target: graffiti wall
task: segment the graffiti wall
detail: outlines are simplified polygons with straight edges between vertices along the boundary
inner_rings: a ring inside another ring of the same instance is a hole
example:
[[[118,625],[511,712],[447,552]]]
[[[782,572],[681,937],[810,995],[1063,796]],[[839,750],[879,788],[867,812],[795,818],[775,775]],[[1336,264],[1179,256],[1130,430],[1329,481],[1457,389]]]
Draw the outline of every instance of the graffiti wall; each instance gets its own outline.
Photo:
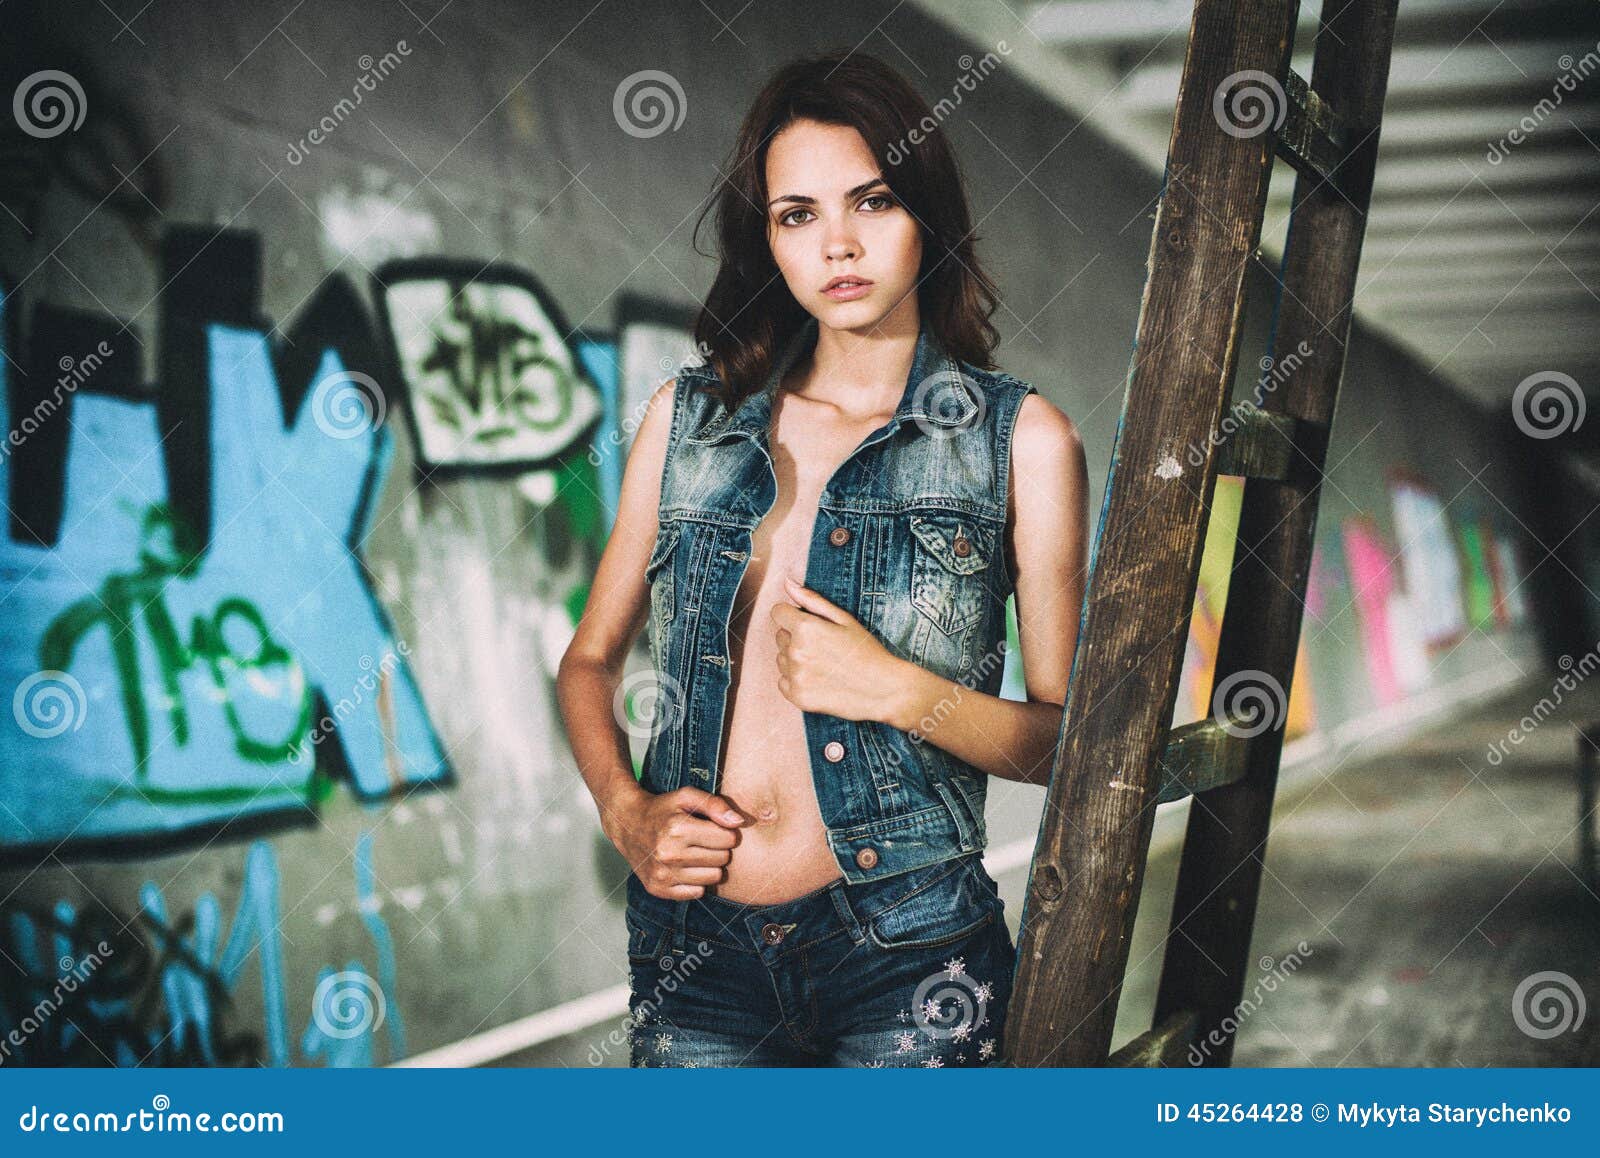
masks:
[[[604,838],[566,741],[554,693],[555,671],[587,599],[632,441],[653,388],[693,354],[690,322],[715,270],[698,217],[757,79],[796,52],[874,36],[875,15],[828,3],[801,29],[781,7],[749,6],[734,38],[698,7],[666,33],[643,4],[486,3],[416,15],[403,6],[300,5],[291,12],[174,0],[119,15],[91,0],[9,0],[0,63],[8,94],[39,69],[71,77],[61,129],[7,135],[0,211],[0,500],[0,1064],[336,1066],[403,1062],[503,1034],[544,1043],[519,1062],[623,1065],[602,1043],[625,1009],[624,863]],[[1491,435],[1481,417],[1357,320],[1289,710],[1290,735],[1314,736],[1526,650],[1528,558],[1515,520],[1468,485]],[[1060,111],[1004,68],[949,122],[961,157],[1039,156],[1033,196],[1005,166],[970,164],[969,182],[1004,293],[1002,364],[1074,416],[1089,452],[1091,513],[1101,509],[1149,252],[1143,221],[1160,179],[1087,130],[1065,151],[1027,138]],[[1177,715],[1206,713],[1237,525],[1237,480],[1220,481]],[[1008,859],[999,881],[1014,914],[1043,798],[1036,786],[994,782],[989,794],[991,844]],[[908,6],[893,18],[934,75],[968,48],[957,33]],[[659,126],[629,122],[629,93],[664,71],[682,82]],[[636,770],[651,724],[649,704],[622,704]],[[1013,606],[1003,694],[1025,694]],[[1406,442],[1418,406],[1449,455]],[[1240,340],[1264,350],[1270,319],[1261,313]],[[1414,492],[1395,497],[1386,470],[1410,469]],[[1253,269],[1251,297],[1268,302],[1271,278]],[[629,674],[650,663],[641,638]]]

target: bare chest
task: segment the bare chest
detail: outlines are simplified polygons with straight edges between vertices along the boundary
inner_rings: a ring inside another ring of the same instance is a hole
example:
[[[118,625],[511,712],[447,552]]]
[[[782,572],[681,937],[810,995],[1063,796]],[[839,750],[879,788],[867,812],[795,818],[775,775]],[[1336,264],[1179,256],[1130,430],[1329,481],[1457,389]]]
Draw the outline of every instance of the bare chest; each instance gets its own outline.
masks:
[[[837,468],[880,422],[822,422],[806,412],[791,407],[779,414],[769,441],[777,485],[775,503],[752,534],[751,556],[733,610],[731,625],[741,639],[754,631],[766,636],[772,603],[789,600],[782,581],[788,575],[803,583],[820,494]]]

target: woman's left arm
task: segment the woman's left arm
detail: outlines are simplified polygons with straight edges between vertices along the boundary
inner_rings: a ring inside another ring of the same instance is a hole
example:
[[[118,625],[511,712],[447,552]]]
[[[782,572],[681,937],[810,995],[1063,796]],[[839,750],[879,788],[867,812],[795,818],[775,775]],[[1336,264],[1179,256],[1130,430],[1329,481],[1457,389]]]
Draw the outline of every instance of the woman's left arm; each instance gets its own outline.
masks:
[[[1049,779],[1075,650],[1086,575],[1088,476],[1082,442],[1072,420],[1042,396],[1033,393],[1020,406],[1014,434],[1005,549],[1013,577],[1027,701],[1003,699],[950,680],[888,652],[857,620],[822,596],[790,580],[787,588],[798,607],[778,603],[772,613],[779,632],[779,685],[784,694],[801,708],[851,719],[874,719],[933,743],[990,775],[1040,785]]]

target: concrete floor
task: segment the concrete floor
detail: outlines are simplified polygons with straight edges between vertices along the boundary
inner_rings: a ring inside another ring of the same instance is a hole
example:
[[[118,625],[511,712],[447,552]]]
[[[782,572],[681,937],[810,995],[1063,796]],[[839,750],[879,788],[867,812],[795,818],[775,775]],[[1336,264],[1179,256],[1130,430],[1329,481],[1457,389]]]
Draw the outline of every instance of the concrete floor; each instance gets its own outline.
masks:
[[[1283,776],[1268,850],[1251,958],[1262,968],[1245,990],[1272,976],[1274,987],[1242,1021],[1233,1064],[1240,1066],[1568,1066],[1600,1063],[1599,1013],[1586,1008],[1600,993],[1600,900],[1578,871],[1575,719],[1600,720],[1600,678],[1582,685],[1497,766],[1486,755],[1543,696],[1553,700],[1551,679],[1539,676],[1471,711],[1468,717],[1424,730],[1398,748],[1373,757],[1357,753]],[[1149,861],[1113,1046],[1149,1027],[1179,854],[1167,848]],[[584,1066],[609,1024],[508,1057],[503,1065]],[[1015,935],[1026,874],[1020,870],[1000,877]],[[1535,979],[1515,1010],[1518,985],[1542,972],[1560,974],[1550,985]],[[1311,950],[1297,967],[1282,963],[1303,939]],[[1536,1037],[1564,1014],[1571,1029]],[[607,1064],[626,1064],[625,1051]]]
[[[1599,1012],[1585,1009],[1600,993],[1600,898],[1579,871],[1575,719],[1600,721],[1600,678],[1578,688],[1495,767],[1487,754],[1544,696],[1553,701],[1551,680],[1540,677],[1500,696],[1463,719],[1426,730],[1383,756],[1353,759],[1284,781],[1268,845],[1251,959],[1280,961],[1304,939],[1311,951],[1292,973],[1279,965],[1276,986],[1242,1022],[1233,1064],[1244,1066],[1574,1066],[1600,1062]],[[1152,859],[1137,921],[1131,963],[1114,1045],[1149,1027],[1178,854]],[[1560,1021],[1564,994],[1573,1028],[1547,1037],[1524,1032],[1518,1022],[1541,1034]],[[1530,982],[1521,1000],[1516,993],[1523,980],[1550,970],[1566,976]]]

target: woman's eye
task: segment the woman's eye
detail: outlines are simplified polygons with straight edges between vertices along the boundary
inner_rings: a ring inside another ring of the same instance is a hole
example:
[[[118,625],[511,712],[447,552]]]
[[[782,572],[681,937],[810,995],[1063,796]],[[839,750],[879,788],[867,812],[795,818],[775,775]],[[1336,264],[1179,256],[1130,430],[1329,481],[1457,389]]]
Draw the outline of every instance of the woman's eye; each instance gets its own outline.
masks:
[[[811,212],[802,208],[792,210],[780,217],[780,224],[791,224],[791,219],[795,214]]]
[[[894,203],[892,198],[885,194],[877,193],[870,195],[863,200],[862,205],[866,205],[870,202],[877,201],[883,203],[882,208],[887,208],[892,207]]]

